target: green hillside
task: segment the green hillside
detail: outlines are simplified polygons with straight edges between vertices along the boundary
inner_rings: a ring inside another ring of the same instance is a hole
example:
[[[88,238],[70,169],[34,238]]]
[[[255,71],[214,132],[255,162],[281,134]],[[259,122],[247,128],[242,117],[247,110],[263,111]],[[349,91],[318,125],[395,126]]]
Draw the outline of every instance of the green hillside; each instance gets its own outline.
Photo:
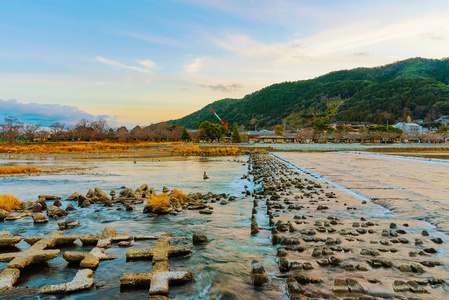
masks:
[[[169,121],[191,128],[197,128],[202,121],[218,122],[208,107],[211,107],[219,114],[222,119],[231,123],[237,122],[251,128],[255,125],[259,128],[264,127],[271,127],[277,124],[284,124],[293,128],[304,126],[309,126],[314,122],[331,122],[336,120],[361,121],[383,123],[387,120],[393,122],[407,115],[415,119],[421,119],[432,120],[442,115],[449,114],[449,59],[436,60],[420,58],[414,58],[375,68],[361,68],[332,72],[314,79],[274,84],[246,96],[242,99],[225,99],[214,102],[200,110],[177,120]]]

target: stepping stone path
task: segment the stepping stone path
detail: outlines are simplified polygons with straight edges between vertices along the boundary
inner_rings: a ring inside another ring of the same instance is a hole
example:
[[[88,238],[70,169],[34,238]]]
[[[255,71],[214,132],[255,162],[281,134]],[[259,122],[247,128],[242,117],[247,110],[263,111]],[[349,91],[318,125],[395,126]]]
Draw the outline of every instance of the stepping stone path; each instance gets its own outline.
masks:
[[[46,294],[67,293],[75,292],[91,288],[95,282],[92,278],[93,272],[91,269],[96,269],[99,265],[100,261],[105,260],[112,260],[118,257],[103,253],[105,250],[113,241],[123,241],[133,239],[129,234],[117,234],[115,227],[106,227],[103,232],[103,233],[95,235],[89,234],[82,235],[80,238],[84,245],[97,244],[89,253],[71,251],[67,251],[63,254],[63,258],[70,263],[79,263],[80,267],[85,268],[77,272],[74,278],[71,282],[48,286],[41,289],[41,292]]]
[[[45,262],[58,256],[60,251],[59,249],[48,250],[45,248],[57,246],[58,245],[71,244],[80,236],[74,235],[69,235],[65,236],[63,232],[57,231],[47,236],[41,237],[32,237],[24,240],[31,245],[31,247],[22,252],[4,253],[0,255],[0,262],[9,262],[6,269],[3,270],[0,274],[0,290],[12,287],[20,276],[20,270],[31,264]]]
[[[440,232],[421,230],[429,225],[420,220],[410,219],[399,219],[393,223],[394,212],[388,212],[373,201],[367,201],[327,182],[308,171],[270,154],[258,153],[250,155],[248,176],[252,176],[256,186],[254,193],[254,202],[250,234],[259,235],[259,228],[256,219],[265,209],[268,216],[273,246],[280,245],[276,253],[279,272],[275,275],[286,279],[286,289],[291,299],[449,299],[448,286],[449,271],[440,259],[447,258],[447,241]]]
[[[95,235],[90,234],[82,235],[80,239],[84,245],[89,245],[96,244],[96,247],[92,249],[89,253],[85,253],[72,251],[66,251],[62,257],[67,261],[73,263],[79,263],[81,267],[86,268],[97,268],[101,260],[112,260],[118,257],[110,255],[104,253],[105,249],[110,245],[112,241],[127,241],[133,238],[128,234],[117,234],[115,227],[106,227],[103,232],[103,233]]]
[[[114,241],[122,241],[131,240],[132,236],[128,234],[117,234],[116,231],[115,227],[106,227],[103,232],[104,233],[94,235],[92,234],[87,234],[81,235],[80,239],[84,246],[85,245],[96,245],[96,246],[101,248],[105,248],[109,247],[113,240]]]
[[[126,254],[127,260],[138,259],[152,259],[153,265],[152,272],[144,273],[123,273],[120,280],[121,287],[149,287],[149,298],[151,299],[153,295],[169,295],[169,284],[179,284],[188,282],[193,280],[193,276],[191,272],[170,271],[169,257],[174,256],[183,256],[191,253],[190,247],[184,246],[174,247],[170,246],[169,240],[163,238],[156,241],[156,248],[146,249],[128,250]]]

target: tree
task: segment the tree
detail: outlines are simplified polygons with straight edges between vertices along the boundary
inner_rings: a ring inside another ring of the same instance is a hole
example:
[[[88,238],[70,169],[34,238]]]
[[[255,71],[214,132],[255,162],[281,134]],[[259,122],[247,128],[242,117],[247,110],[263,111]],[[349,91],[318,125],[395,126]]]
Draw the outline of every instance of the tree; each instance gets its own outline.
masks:
[[[170,130],[171,130],[170,139],[176,141],[181,140],[181,139],[183,132],[184,127],[183,127],[179,125],[176,125],[172,126]]]
[[[238,128],[237,123],[234,123],[233,126],[231,139],[233,143],[241,143],[241,138]]]
[[[116,133],[116,137],[119,139],[125,139],[125,140],[129,138],[129,134],[128,130],[125,126],[121,126],[121,127],[117,129]]]
[[[65,123],[59,122],[55,122],[50,126],[50,130],[52,135],[53,140],[61,140],[63,137],[66,130],[67,125]]]
[[[187,142],[191,139],[189,133],[186,128],[187,127],[183,127],[182,130],[181,140],[185,142]]]
[[[27,124],[23,126],[23,137],[28,141],[32,141],[36,138],[37,134],[37,130],[38,131],[40,127],[37,125],[36,125]]]
[[[279,136],[283,136],[285,131],[283,127],[281,125],[277,125],[274,127],[275,135]]]
[[[3,120],[5,120],[5,124],[0,124],[2,138],[3,138],[8,141],[11,142],[15,141],[20,135],[20,131],[22,127],[22,123],[21,125],[16,118],[11,117],[7,117]]]
[[[208,122],[209,121],[204,121],[200,124],[199,129],[204,129],[204,136],[200,136],[200,139],[204,138],[210,141],[218,140],[218,141],[226,134],[224,133],[222,128],[227,129],[223,126],[221,126],[217,124]]]
[[[143,129],[138,125],[137,124],[130,132],[130,137],[135,140],[139,140],[143,138]]]

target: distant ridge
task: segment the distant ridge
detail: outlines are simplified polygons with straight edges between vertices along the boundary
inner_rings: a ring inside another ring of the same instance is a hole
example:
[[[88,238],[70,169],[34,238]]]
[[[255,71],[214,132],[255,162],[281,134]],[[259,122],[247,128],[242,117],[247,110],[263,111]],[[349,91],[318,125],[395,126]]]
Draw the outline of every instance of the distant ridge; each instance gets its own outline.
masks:
[[[201,109],[180,119],[170,121],[170,123],[183,125],[189,128],[197,128],[202,121],[216,122],[215,117],[210,112],[209,107],[213,107],[219,114],[222,119],[227,121],[231,124],[235,122],[248,128],[254,128],[271,127],[277,124],[283,124],[292,128],[309,126],[316,122],[331,122],[339,120],[384,123],[388,120],[394,122],[409,115],[414,119],[422,119],[426,121],[431,121],[443,115],[449,114],[449,58],[437,59],[428,59],[417,57],[378,67],[335,71],[313,79],[290,82],[277,83],[245,96],[241,99],[224,99],[213,102]]]

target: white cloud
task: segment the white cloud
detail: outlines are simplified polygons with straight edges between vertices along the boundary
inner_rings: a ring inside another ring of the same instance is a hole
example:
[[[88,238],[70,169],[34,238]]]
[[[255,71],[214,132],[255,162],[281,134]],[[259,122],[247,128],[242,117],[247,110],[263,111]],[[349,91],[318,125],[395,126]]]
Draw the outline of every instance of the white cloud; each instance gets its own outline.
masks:
[[[204,66],[204,59],[202,58],[196,58],[192,63],[184,65],[184,68],[187,73],[196,73],[201,70]]]
[[[97,55],[96,59],[101,62],[108,65],[115,66],[120,68],[133,70],[144,73],[150,73],[151,71],[149,69],[125,65],[117,61],[109,60],[109,59],[98,56]],[[149,60],[143,60],[145,61],[140,61],[141,64],[143,64],[142,62],[147,63],[152,62]]]
[[[147,59],[143,60],[137,61],[141,64],[146,67],[150,69],[154,67],[155,65],[155,63],[149,59]]]

